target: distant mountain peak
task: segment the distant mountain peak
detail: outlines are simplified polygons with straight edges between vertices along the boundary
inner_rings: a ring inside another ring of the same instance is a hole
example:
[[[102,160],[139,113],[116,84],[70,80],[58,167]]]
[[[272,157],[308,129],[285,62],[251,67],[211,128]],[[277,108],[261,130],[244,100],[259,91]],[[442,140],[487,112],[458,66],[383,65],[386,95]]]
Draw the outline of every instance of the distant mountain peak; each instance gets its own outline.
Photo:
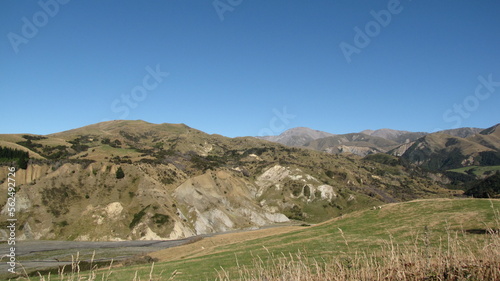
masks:
[[[301,146],[313,140],[335,135],[330,133],[305,127],[296,127],[287,130],[276,136],[271,136],[259,137],[268,141],[277,142],[285,145],[294,146]]]

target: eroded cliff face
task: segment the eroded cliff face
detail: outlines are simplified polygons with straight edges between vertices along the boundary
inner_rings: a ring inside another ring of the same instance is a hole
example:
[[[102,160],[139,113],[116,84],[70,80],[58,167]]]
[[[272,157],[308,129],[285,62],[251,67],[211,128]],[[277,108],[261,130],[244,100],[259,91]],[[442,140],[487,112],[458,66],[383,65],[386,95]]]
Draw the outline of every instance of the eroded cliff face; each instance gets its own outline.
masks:
[[[52,172],[51,166],[47,165],[34,164],[32,165],[28,165],[27,169],[24,170],[19,168],[16,172],[15,180],[18,185],[30,184],[34,182],[38,179]],[[0,169],[0,179],[6,179],[9,172],[8,170],[5,166],[3,169]]]
[[[60,239],[92,241],[103,240],[107,241],[137,239],[176,239],[201,234],[256,227],[279,222],[287,222],[288,218],[275,209],[265,209],[256,202],[257,186],[250,181],[241,177],[241,172],[227,170],[209,171],[201,175],[190,178],[174,165],[120,164],[126,176],[120,180],[116,178],[117,164],[91,164],[85,167],[79,164],[68,163],[58,167],[47,165],[31,165],[25,170],[16,171],[16,184],[20,187],[16,195],[16,216],[19,225],[17,239]],[[6,181],[1,186],[3,203],[5,202],[7,185]],[[0,213],[4,218],[8,213],[5,205]],[[5,239],[7,235],[6,231],[0,229],[0,235]]]
[[[16,217],[18,221],[18,239],[55,239],[93,241],[108,241],[146,239],[177,239],[202,234],[221,232],[239,229],[249,229],[277,223],[289,222],[289,218],[320,220],[316,217],[329,218],[349,209],[370,201],[346,188],[330,185],[297,167],[274,164],[266,166],[254,176],[245,175],[240,167],[211,169],[190,176],[172,164],[158,164],[136,163],[130,164],[92,163],[87,165],[71,163],[29,165],[28,169],[17,171]],[[354,180],[350,174],[337,178],[340,184],[352,185]],[[0,185],[2,202],[6,201],[7,185],[5,181]],[[0,212],[4,222],[7,217],[7,205]],[[117,177],[117,171],[120,167],[124,173],[124,178]],[[0,229],[0,237],[7,238],[7,232]],[[2,170],[4,180],[7,174]]]
[[[182,211],[184,217],[190,218],[190,221],[194,221],[193,226],[196,234],[228,231],[237,228],[245,228],[265,225],[277,222],[285,222],[289,220],[282,214],[277,212],[270,212],[262,208],[256,202],[256,196],[257,188],[250,182],[233,176],[233,172],[227,171],[217,171],[215,172],[209,172],[199,176],[189,179],[178,187],[174,193],[174,197],[179,204],[185,208]]]

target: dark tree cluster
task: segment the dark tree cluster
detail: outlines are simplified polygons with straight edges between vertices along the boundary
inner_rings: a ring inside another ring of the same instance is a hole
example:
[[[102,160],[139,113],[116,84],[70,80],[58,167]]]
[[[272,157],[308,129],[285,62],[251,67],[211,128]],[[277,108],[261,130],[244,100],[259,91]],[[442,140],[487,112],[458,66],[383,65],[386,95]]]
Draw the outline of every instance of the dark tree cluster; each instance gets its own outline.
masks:
[[[15,161],[19,168],[24,169],[26,169],[28,164],[29,158],[29,153],[21,150],[8,148],[4,147],[0,147],[0,163],[3,162],[11,162]]]
[[[495,174],[480,181],[473,185],[470,189],[465,192],[466,195],[475,197],[476,198],[500,198],[500,171],[497,171]]]

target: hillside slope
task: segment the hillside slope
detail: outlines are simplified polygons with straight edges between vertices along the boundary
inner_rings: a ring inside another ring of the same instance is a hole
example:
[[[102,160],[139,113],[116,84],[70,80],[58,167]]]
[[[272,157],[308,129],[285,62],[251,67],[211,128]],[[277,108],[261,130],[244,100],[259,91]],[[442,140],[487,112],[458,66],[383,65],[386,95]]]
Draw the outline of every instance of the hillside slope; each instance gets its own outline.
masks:
[[[408,143],[414,141],[419,138],[427,134],[428,133],[420,132],[413,132],[397,130],[389,129],[379,129],[374,131],[372,130],[367,130],[360,132],[368,135],[373,136],[380,137],[385,139],[394,141],[400,144]]]
[[[402,159],[411,164],[419,166],[432,171],[440,171],[469,166],[475,165],[482,166],[500,165],[500,135],[499,124],[484,130],[477,134],[471,135],[465,138],[457,137],[442,133],[435,133],[427,135],[419,139],[403,153]]]
[[[232,139],[216,135],[210,135],[182,124],[153,124],[142,121],[109,121],[47,136],[25,135],[0,135],[0,141],[23,146],[32,153],[37,153],[42,159],[31,158],[27,169],[16,172],[19,239],[110,240],[133,239],[171,239],[235,229],[252,228],[293,219],[318,222],[356,210],[391,202],[429,197],[448,196],[452,194],[429,178],[398,165],[390,166],[353,157],[338,156],[306,149],[293,148],[249,137]],[[7,162],[0,171],[1,189],[7,190]],[[6,192],[1,192],[0,202],[6,202]],[[0,214],[5,218],[8,208],[4,205]],[[6,231],[0,231],[1,236],[6,237]]]
[[[315,140],[305,144],[304,147],[311,148],[316,150],[334,154],[345,153],[352,153],[361,156],[365,156],[369,154],[385,152],[398,146],[397,142],[376,136],[372,136],[360,133],[351,133],[353,134],[348,134],[332,136]]]
[[[259,137],[259,138],[289,146],[301,146],[313,140],[330,136],[333,136],[334,134],[329,133],[304,127],[297,127],[285,131],[279,135],[275,136],[269,136]]]

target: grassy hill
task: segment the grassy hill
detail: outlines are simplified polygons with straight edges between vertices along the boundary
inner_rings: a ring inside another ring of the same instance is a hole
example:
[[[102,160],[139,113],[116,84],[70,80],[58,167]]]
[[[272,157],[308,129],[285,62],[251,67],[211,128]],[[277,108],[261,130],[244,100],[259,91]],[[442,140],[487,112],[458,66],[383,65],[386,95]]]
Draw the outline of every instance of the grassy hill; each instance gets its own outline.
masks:
[[[175,280],[213,280],[218,274],[232,278],[254,274],[285,274],[289,271],[297,270],[297,265],[303,266],[301,273],[315,274],[315,269],[309,271],[308,266],[319,266],[316,271],[324,271],[326,266],[331,266],[331,272],[341,268],[345,274],[355,274],[355,272],[366,272],[364,268],[379,264],[378,270],[387,269],[388,264],[395,270],[411,272],[419,266],[418,271],[431,279],[398,279],[401,280],[438,280],[439,267],[448,262],[449,268],[441,268],[450,274],[454,272],[452,266],[461,263],[463,273],[474,269],[468,262],[482,263],[485,269],[488,261],[496,264],[496,274],[500,274],[498,266],[500,259],[498,229],[500,229],[499,200],[464,199],[460,200],[435,199],[385,205],[380,209],[359,211],[314,226],[302,227],[275,228],[242,234],[234,233],[204,239],[195,243],[150,254],[160,260],[154,266],[153,275],[168,280],[172,273],[176,272]],[[151,265],[142,265],[113,269],[108,280],[131,280],[136,273],[143,279],[150,275]],[[488,234],[489,229],[494,230],[496,234]],[[426,272],[424,267],[427,262],[429,266]],[[435,279],[431,276],[432,271],[436,274]],[[399,280],[396,278],[386,280]]]
[[[441,132],[427,135],[414,142],[404,153],[401,158],[404,162],[424,168],[431,171],[441,171],[460,168],[470,166],[494,166],[500,164],[500,135],[499,124],[475,134],[463,138],[446,134]]]
[[[254,138],[228,138],[218,135],[210,135],[182,124],[153,124],[142,121],[110,121],[45,136],[29,135],[0,135],[0,140],[22,147],[32,155],[38,154],[42,158],[31,158],[27,169],[18,169],[16,182],[19,189],[17,196],[22,210],[19,214],[20,236],[26,239],[96,240],[181,238],[199,234],[261,226],[290,219],[316,223],[354,211],[387,203],[423,198],[450,197],[461,192],[448,190],[417,170],[405,168],[397,163],[386,163],[354,156],[334,155],[308,149],[291,147]],[[6,189],[7,169],[0,169],[0,186]],[[0,193],[0,202],[6,202],[6,193]],[[80,227],[88,224],[97,226],[92,228]],[[123,176],[118,176],[118,170],[124,171]]]

